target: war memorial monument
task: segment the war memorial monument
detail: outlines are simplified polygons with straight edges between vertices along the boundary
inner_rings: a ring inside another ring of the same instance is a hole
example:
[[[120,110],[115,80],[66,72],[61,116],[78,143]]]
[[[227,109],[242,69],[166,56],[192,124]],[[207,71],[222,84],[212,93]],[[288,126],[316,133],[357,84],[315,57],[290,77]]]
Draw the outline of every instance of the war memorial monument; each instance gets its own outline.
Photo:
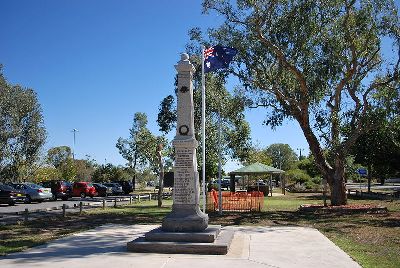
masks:
[[[164,219],[161,227],[151,230],[144,236],[127,243],[127,250],[133,252],[172,253],[213,254],[219,255],[227,253],[234,234],[231,230],[222,230],[220,225],[208,225],[208,215],[204,213],[200,210],[200,196],[199,177],[197,169],[197,165],[196,150],[199,142],[195,139],[194,124],[193,87],[192,82],[194,67],[189,60],[188,54],[182,53],[181,59],[175,67],[178,73],[177,112],[177,124],[176,135],[173,141],[176,157],[175,162],[173,200],[173,205],[172,210]]]

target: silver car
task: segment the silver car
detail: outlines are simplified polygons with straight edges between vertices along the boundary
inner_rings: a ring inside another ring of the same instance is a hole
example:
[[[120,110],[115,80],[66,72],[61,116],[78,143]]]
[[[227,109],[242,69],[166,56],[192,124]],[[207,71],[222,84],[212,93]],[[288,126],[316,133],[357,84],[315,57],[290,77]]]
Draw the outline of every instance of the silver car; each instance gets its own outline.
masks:
[[[32,183],[16,183],[12,185],[16,190],[17,190],[24,193],[26,196],[26,201],[27,203],[31,203],[32,201],[36,201],[41,202],[47,199],[52,199],[53,197],[51,190],[51,188],[45,188],[42,186]]]

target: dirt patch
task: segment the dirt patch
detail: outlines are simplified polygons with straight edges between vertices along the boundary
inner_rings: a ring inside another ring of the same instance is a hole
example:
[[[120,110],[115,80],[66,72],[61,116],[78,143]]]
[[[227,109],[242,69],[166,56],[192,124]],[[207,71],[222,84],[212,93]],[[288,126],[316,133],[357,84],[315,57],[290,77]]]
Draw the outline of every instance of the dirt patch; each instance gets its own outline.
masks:
[[[299,211],[302,212],[311,212],[324,214],[329,213],[349,214],[364,213],[369,213],[386,214],[389,212],[388,211],[387,207],[383,206],[379,206],[370,204],[354,204],[338,206],[326,206],[311,204],[305,204],[300,206]]]

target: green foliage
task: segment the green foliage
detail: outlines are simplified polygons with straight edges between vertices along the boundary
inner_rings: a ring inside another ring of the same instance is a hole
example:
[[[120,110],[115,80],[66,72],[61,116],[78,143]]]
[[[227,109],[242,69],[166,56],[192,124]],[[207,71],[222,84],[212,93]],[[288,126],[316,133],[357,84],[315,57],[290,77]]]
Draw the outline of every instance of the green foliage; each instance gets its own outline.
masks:
[[[59,168],[62,164],[64,162],[69,158],[72,156],[71,149],[70,147],[66,146],[61,146],[57,147],[54,147],[49,149],[47,153],[47,159],[48,163],[53,165],[55,168]]]
[[[81,181],[81,179],[76,177],[77,173],[77,170],[73,159],[71,158],[67,158],[60,166],[58,169],[59,170],[61,174],[61,178],[68,181]]]
[[[94,172],[92,176],[92,181],[95,182],[112,182],[116,181],[127,180],[131,178],[132,177],[128,169],[121,167],[115,166],[109,163],[109,164],[99,166]]]
[[[391,124],[386,124],[378,129],[372,130],[360,136],[355,144],[352,148],[352,152],[355,157],[354,161],[369,168],[370,175],[375,177],[384,178],[394,177],[400,173],[400,127],[395,123]]]
[[[177,119],[176,110],[174,106],[174,98],[172,95],[168,95],[168,96],[164,98],[160,105],[157,122],[159,126],[161,131],[165,133],[169,133],[172,129]]]
[[[288,144],[277,143],[275,144],[271,144],[266,150],[272,159],[272,164],[273,162],[274,167],[284,170],[287,170],[292,169],[297,161],[297,156],[296,154],[291,148]]]
[[[298,169],[293,169],[285,172],[285,174],[286,178],[293,182],[302,184],[310,180],[311,178],[305,171]]]
[[[38,183],[46,181],[61,179],[61,174],[59,170],[53,167],[40,167],[40,168],[36,170],[33,180],[33,182],[37,182]]]
[[[248,165],[255,163],[258,163],[256,162],[266,165],[271,165],[272,163],[272,159],[270,155],[267,151],[266,149],[262,149],[254,147],[252,149],[251,147],[248,153],[248,156],[245,161],[245,164]]]
[[[82,181],[91,181],[92,177],[93,174],[97,166],[94,162],[88,159],[75,159],[74,162],[74,164],[76,172],[76,178]]]
[[[192,40],[198,44],[220,44],[237,48],[236,64],[231,64],[229,71],[240,79],[244,91],[253,104],[270,107],[265,123],[273,127],[280,125],[284,119],[295,119],[299,124],[309,144],[310,150],[321,173],[332,187],[331,201],[335,204],[342,204],[346,203],[342,185],[345,159],[354,143],[359,136],[371,129],[377,128],[384,121],[391,118],[393,112],[398,112],[399,94],[399,47],[400,33],[398,12],[393,0],[350,1],[340,0],[330,0],[319,2],[311,0],[277,1],[223,1],[205,0],[203,4],[204,13],[213,13],[225,19],[219,27],[207,31],[207,40],[202,39],[203,33],[197,28],[190,32]],[[383,39],[392,49],[387,57],[383,53]],[[329,160],[324,153],[324,149],[328,149],[333,157]]]
[[[40,151],[44,144],[46,139],[46,135],[41,108],[34,90],[16,85],[12,85],[7,82],[2,74],[0,65],[0,175],[1,181],[12,181],[25,180],[29,178],[33,175],[34,171],[33,167],[38,159]]]
[[[305,157],[297,162],[297,167],[302,170],[303,170],[311,177],[320,177],[321,175],[315,163],[314,158],[312,155],[309,155],[306,159]]]
[[[148,119],[145,113],[136,112],[134,116],[132,128],[130,130],[130,135],[128,139],[119,138],[116,145],[120,153],[128,162],[128,166],[136,172],[149,166],[155,173],[159,172],[157,149],[160,144],[165,148],[168,148],[167,141],[165,137],[153,135],[147,127]],[[169,148],[166,151],[166,152],[170,152]]]

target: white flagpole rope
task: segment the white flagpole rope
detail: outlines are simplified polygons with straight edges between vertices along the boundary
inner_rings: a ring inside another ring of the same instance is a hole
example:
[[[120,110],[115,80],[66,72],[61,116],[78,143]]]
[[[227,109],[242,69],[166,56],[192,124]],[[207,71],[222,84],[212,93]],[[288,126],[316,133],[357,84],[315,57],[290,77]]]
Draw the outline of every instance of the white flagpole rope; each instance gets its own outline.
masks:
[[[205,84],[204,63],[204,54],[205,48],[203,45],[202,50],[202,187],[203,207],[203,211],[205,214],[206,206],[205,183],[205,105],[206,107],[205,100]]]

